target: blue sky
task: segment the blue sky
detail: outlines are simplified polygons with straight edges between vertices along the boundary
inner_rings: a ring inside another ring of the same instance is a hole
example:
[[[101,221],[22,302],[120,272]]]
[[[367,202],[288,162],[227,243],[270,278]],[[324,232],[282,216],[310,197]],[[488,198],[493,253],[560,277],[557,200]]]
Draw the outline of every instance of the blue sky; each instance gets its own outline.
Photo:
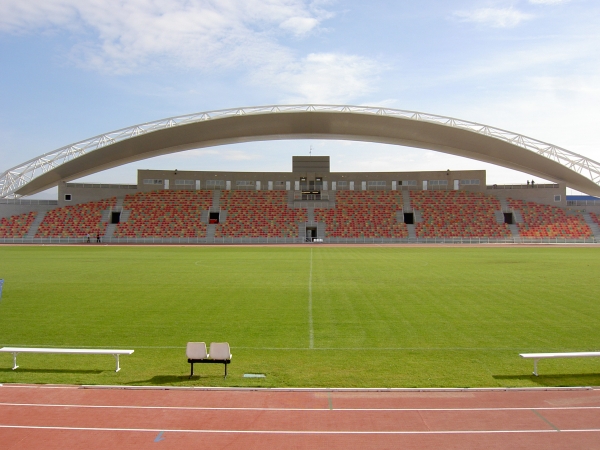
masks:
[[[0,0],[0,172],[41,154],[88,137],[143,122],[208,110],[272,104],[317,103],[381,106],[439,114],[491,125],[546,141],[600,161],[600,4],[597,0],[452,0],[388,1],[312,0]],[[85,182],[135,183],[137,168],[173,168],[198,170],[289,171],[293,154],[307,154],[312,144],[313,154],[330,155],[333,171],[358,171],[487,169],[489,183],[520,183],[532,176],[436,152],[376,144],[333,141],[272,141],[217,147],[150,159],[86,177]]]

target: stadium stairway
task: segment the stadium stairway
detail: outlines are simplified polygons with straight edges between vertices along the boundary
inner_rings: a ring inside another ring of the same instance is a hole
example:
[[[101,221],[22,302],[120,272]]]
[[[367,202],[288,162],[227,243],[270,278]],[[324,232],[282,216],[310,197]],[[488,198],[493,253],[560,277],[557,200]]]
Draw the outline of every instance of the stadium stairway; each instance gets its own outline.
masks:
[[[25,234],[25,238],[35,238],[39,225],[41,224],[45,217],[46,213],[46,211],[39,211],[36,217],[32,223],[27,233]]]
[[[584,213],[583,216],[584,220],[592,231],[593,235],[596,240],[600,240],[600,228],[598,224],[594,221],[589,213]]]
[[[121,222],[126,222],[129,218],[131,214],[131,210],[127,209],[121,209],[120,223]]]
[[[404,208],[408,211],[407,207],[408,208],[411,208],[411,204],[410,193],[408,190],[403,190],[402,193],[403,198],[403,202]]]
[[[519,223],[523,223],[523,219],[517,211],[512,211],[509,206],[506,198],[496,197],[500,203],[501,207],[501,211],[497,211],[495,213],[498,224],[504,223],[504,213],[512,212],[515,222]],[[517,238],[520,237],[518,225],[514,224],[507,224],[513,238]]]
[[[107,224],[104,235],[103,236],[104,239],[108,239],[112,238],[116,229],[117,225],[118,224]]]
[[[412,224],[406,224],[409,239],[417,239],[416,228],[415,224],[420,221],[422,221],[422,216],[421,218],[420,212],[413,210],[410,197],[410,193],[407,189],[402,191],[403,203],[403,211],[399,211],[397,214],[397,221],[403,223],[404,223],[404,212],[410,213],[412,211],[414,223]]]
[[[498,224],[503,224],[504,222],[504,215],[502,211],[498,210],[494,212],[495,217]]]
[[[508,227],[511,233],[513,238],[517,238],[521,236],[520,235],[518,227],[516,224],[508,224]]]
[[[415,225],[413,224],[406,224],[407,229],[408,233],[408,238],[411,239],[415,239],[417,238]]]
[[[220,212],[220,208],[221,190],[214,190],[213,193],[212,203],[212,207],[210,208],[210,212]]]
[[[513,210],[513,216],[515,220],[516,223],[524,223],[524,220],[522,215],[520,211],[518,210]]]
[[[211,240],[215,238],[216,226],[218,225],[214,224],[208,224],[206,230],[206,238]]]

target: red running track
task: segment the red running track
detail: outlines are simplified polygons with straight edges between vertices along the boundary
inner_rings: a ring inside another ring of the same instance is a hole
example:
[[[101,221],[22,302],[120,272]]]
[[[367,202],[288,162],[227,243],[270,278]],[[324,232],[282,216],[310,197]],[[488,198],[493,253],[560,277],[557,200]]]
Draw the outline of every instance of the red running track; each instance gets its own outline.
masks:
[[[73,386],[38,386],[0,385],[0,449],[129,448],[241,448],[245,450],[273,448],[314,449],[425,449],[429,448],[542,449],[600,449],[600,390],[590,389],[555,390],[505,390],[417,391],[336,390],[160,389],[86,388]]]

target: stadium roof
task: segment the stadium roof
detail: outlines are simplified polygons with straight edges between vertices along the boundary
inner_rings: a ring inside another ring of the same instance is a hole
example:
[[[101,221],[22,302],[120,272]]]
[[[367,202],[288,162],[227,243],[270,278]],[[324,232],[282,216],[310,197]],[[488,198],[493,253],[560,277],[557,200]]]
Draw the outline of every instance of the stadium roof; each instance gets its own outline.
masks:
[[[330,139],[375,142],[434,150],[494,164],[527,173],[558,183],[564,183],[575,190],[591,195],[600,196],[600,163],[562,148],[508,131],[458,119],[417,112],[373,107],[326,105],[280,105],[241,108],[206,112],[170,118],[133,126],[98,136],[54,150],[10,169],[0,175],[0,198],[30,195],[55,186],[62,181],[68,181],[128,163],[170,153],[199,148],[251,141],[291,139]]]

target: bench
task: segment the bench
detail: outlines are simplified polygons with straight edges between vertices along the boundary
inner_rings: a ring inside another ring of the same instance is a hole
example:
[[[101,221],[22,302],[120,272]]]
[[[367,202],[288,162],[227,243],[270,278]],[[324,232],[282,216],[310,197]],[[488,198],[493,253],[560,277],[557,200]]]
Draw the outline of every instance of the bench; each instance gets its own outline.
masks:
[[[523,358],[530,359],[534,359],[534,370],[533,375],[538,376],[537,366],[537,362],[541,359],[556,358],[564,358],[587,357],[600,357],[600,352],[569,352],[565,353],[529,353],[519,354]]]
[[[109,354],[114,356],[116,361],[116,372],[120,371],[119,360],[119,356],[124,354],[131,355],[135,350],[96,349],[80,349],[58,348],[38,348],[16,347],[0,347],[0,352],[11,353],[13,354],[13,366],[12,370],[16,370],[18,367],[16,360],[18,353],[43,353],[48,354],[52,353],[57,354],[79,354],[102,355]]]
[[[210,352],[207,354],[205,342],[187,342],[186,355],[191,366],[190,379],[194,373],[194,363],[215,363],[224,364],[225,370],[224,379],[227,375],[227,365],[230,364],[232,356],[230,352],[230,348],[228,343],[210,343]]]

